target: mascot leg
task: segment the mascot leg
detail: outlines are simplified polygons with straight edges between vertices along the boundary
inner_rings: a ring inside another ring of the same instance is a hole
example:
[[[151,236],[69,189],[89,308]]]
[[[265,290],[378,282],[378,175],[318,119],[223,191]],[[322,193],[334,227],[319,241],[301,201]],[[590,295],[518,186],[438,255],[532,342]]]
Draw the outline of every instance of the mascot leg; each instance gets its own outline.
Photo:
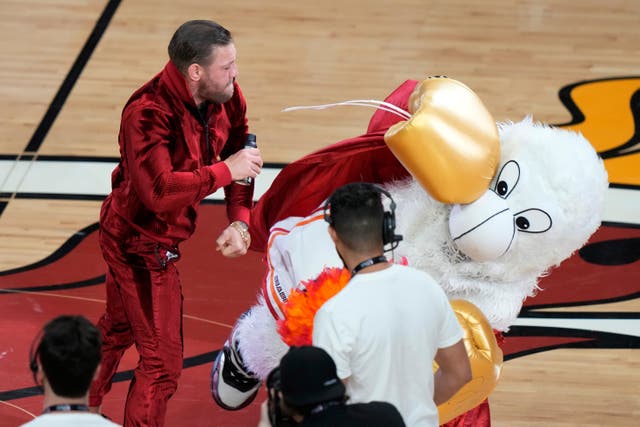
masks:
[[[211,393],[214,400],[220,407],[229,410],[238,410],[244,408],[252,402],[257,394],[262,381],[279,363],[280,359],[286,352],[288,347],[282,341],[277,332],[275,320],[261,296],[258,303],[246,312],[239,318],[223,348],[219,353],[214,363],[211,374]]]

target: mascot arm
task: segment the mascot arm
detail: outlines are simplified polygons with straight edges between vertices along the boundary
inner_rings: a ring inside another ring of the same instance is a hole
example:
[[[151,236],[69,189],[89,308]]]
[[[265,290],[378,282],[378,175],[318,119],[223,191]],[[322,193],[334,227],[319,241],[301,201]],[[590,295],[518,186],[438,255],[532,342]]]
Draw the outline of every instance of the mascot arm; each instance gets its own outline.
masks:
[[[447,401],[438,406],[440,425],[445,423],[475,407],[487,398],[496,386],[502,369],[503,355],[498,345],[492,329],[488,321],[480,310],[470,302],[462,300],[453,300],[451,304],[464,332],[463,340],[465,345],[471,366],[472,374],[472,379]],[[437,365],[434,361],[434,371],[437,370]]]
[[[486,192],[494,176],[500,161],[500,137],[495,121],[479,97],[468,87],[462,83],[453,79],[441,77],[427,79],[417,85],[409,98],[408,107],[412,115],[410,119],[396,123],[385,132],[384,139],[389,148],[401,163],[435,200],[448,204],[466,204],[475,201]]]

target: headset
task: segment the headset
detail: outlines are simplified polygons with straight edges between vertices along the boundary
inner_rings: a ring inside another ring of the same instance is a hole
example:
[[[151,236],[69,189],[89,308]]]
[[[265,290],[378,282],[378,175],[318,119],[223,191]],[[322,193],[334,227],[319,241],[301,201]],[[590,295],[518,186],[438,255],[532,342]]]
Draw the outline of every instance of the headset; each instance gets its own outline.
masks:
[[[38,365],[38,359],[43,336],[44,336],[44,329],[41,329],[35,337],[30,346],[29,355],[29,368],[32,374],[34,382],[39,388],[43,385],[37,380]]]
[[[403,239],[402,235],[395,234],[396,223],[395,214],[396,204],[389,192],[377,185],[373,184],[369,184],[381,197],[384,196],[389,199],[389,210],[384,210],[383,215],[382,234],[383,244],[384,246],[391,245],[385,249],[385,252],[395,249]],[[328,199],[324,207],[324,220],[332,226],[333,226],[333,221],[331,217],[329,200]]]

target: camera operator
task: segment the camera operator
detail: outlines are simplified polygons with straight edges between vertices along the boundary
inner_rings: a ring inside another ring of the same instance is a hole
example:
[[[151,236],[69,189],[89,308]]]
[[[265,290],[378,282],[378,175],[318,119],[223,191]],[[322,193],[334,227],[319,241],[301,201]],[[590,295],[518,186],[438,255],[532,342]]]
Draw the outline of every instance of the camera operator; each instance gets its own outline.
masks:
[[[348,404],[344,385],[337,375],[335,363],[326,351],[318,347],[303,346],[301,347],[291,347],[281,360],[280,365],[271,372],[267,380],[269,399],[263,403],[262,416],[258,427],[311,427],[316,426],[383,427],[405,426],[401,415],[392,404],[384,402],[374,402],[355,404]]]

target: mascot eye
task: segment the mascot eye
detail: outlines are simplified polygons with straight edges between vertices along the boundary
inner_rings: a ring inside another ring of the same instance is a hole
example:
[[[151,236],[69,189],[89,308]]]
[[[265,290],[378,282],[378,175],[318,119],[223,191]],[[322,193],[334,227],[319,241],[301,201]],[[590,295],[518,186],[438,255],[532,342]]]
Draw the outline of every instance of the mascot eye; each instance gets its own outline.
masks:
[[[528,230],[530,226],[530,224],[526,217],[522,216],[518,217],[517,217],[515,222],[516,222],[517,227],[522,230]]]
[[[511,160],[504,164],[498,175],[496,182],[494,191],[501,197],[506,199],[517,185],[520,175],[520,169],[518,163],[515,161]]]
[[[552,218],[544,211],[536,208],[532,208],[519,212],[514,215],[516,225],[519,231],[531,233],[542,233],[550,229],[552,225]]]

